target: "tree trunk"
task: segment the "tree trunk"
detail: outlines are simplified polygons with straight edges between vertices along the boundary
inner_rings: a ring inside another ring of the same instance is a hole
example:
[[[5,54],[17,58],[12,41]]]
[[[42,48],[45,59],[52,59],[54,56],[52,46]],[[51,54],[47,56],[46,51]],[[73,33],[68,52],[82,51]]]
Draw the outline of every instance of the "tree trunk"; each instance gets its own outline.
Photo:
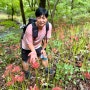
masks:
[[[55,14],[56,7],[59,1],[60,0],[57,0],[54,5],[53,10],[51,14],[52,18],[54,17],[54,12]]]
[[[18,0],[20,1],[20,6],[21,12],[23,23],[23,24],[27,24],[26,23],[25,15],[23,7],[23,1],[22,0]]]
[[[11,9],[12,13],[11,11],[11,20],[13,21],[14,12],[13,1],[14,0],[12,0],[12,4]]]
[[[33,0],[31,2],[31,6],[32,8],[31,9],[33,10]]]
[[[49,0],[47,0],[48,8],[49,13],[50,11],[51,21],[52,25],[55,32],[55,30],[53,20],[51,13],[50,3]]]
[[[40,0],[39,7],[45,8],[46,4],[46,0]]]
[[[35,11],[35,6],[38,1],[36,0],[27,0],[28,3],[31,10],[34,11]],[[36,1],[37,1],[37,2],[36,3]]]
[[[13,22],[14,10],[13,5],[12,7],[12,20]]]
[[[74,7],[74,0],[71,0],[71,12],[72,14],[71,19],[71,23],[73,23],[73,17],[72,19],[73,14],[72,11]]]
[[[54,5],[53,10],[51,13],[52,23],[54,30],[55,30],[53,19],[56,8],[57,4],[58,4],[59,0],[57,0]]]
[[[39,8],[39,4],[38,0],[35,0],[37,5],[38,5]]]

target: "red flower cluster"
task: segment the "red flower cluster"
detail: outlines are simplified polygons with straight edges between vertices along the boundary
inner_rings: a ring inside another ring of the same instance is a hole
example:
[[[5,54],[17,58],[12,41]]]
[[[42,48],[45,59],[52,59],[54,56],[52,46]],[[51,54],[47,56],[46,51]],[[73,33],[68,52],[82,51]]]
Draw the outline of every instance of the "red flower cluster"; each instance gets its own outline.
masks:
[[[65,36],[64,31],[62,29],[60,32],[60,37],[58,37],[62,40],[64,40]]]
[[[30,86],[29,90],[39,90],[39,89],[36,85],[35,83],[34,87]]]
[[[73,40],[78,41],[79,39],[79,37],[77,36],[71,36],[70,39]]]
[[[12,81],[10,81],[6,83],[6,86],[9,86],[14,84],[14,82]]]
[[[89,72],[85,72],[84,75],[85,78],[90,79],[90,73]]]
[[[78,42],[79,41],[79,37],[77,36],[70,36],[68,40],[66,42],[65,40],[65,45],[67,49],[71,49],[74,44],[73,43],[74,41]]]
[[[21,70],[19,66],[14,66],[12,70],[13,73],[17,72],[21,72],[19,71]]]
[[[52,48],[52,50],[55,54],[59,51],[58,50],[57,48]]]
[[[4,61],[0,60],[0,64],[4,63],[2,62]]]
[[[35,69],[39,68],[40,64],[38,62],[34,62],[32,65],[33,68]]]
[[[24,80],[24,74],[21,70],[20,67],[12,64],[11,64],[7,66],[5,71],[3,75],[1,76],[4,78],[8,78],[9,76],[10,80],[6,83],[6,86],[9,86],[15,83],[16,82],[23,82]]]
[[[52,90],[62,90],[62,88],[60,87],[56,87],[52,88]]]
[[[52,88],[52,90],[61,90],[63,89],[59,87],[56,87]]]

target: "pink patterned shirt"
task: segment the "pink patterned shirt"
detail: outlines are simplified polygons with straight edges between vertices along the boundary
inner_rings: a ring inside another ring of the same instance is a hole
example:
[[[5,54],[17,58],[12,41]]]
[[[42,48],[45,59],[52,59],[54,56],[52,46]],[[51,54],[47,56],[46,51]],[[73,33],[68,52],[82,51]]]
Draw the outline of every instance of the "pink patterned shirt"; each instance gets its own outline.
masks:
[[[36,38],[33,42],[32,29],[32,24],[30,24],[27,28],[23,37],[22,42],[22,48],[26,50],[31,50],[28,48],[28,44],[32,43],[34,45],[35,49],[39,48],[41,46],[43,38],[45,37],[46,31],[46,25],[41,29],[43,30],[39,30],[38,33],[38,37],[36,37]],[[51,36],[52,26],[50,22],[49,24],[49,29],[47,33],[47,39],[51,38]]]

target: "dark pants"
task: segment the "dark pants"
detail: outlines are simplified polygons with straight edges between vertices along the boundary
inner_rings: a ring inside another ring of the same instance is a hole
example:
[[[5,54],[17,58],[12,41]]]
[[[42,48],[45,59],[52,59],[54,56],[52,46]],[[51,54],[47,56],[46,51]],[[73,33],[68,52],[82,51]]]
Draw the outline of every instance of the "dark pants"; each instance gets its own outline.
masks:
[[[31,58],[27,55],[32,51],[23,49],[21,51],[21,56],[23,61],[27,62],[28,60],[28,58]],[[40,48],[36,49],[37,56],[40,57],[42,48],[41,46]]]

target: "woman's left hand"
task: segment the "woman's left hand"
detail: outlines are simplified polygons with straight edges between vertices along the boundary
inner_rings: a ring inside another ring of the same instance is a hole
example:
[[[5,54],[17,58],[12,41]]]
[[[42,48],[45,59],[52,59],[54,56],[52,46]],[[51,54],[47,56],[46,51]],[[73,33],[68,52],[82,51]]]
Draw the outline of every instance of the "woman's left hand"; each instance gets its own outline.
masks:
[[[45,57],[46,55],[47,57],[46,52],[43,48],[41,51],[41,55],[42,53]]]

